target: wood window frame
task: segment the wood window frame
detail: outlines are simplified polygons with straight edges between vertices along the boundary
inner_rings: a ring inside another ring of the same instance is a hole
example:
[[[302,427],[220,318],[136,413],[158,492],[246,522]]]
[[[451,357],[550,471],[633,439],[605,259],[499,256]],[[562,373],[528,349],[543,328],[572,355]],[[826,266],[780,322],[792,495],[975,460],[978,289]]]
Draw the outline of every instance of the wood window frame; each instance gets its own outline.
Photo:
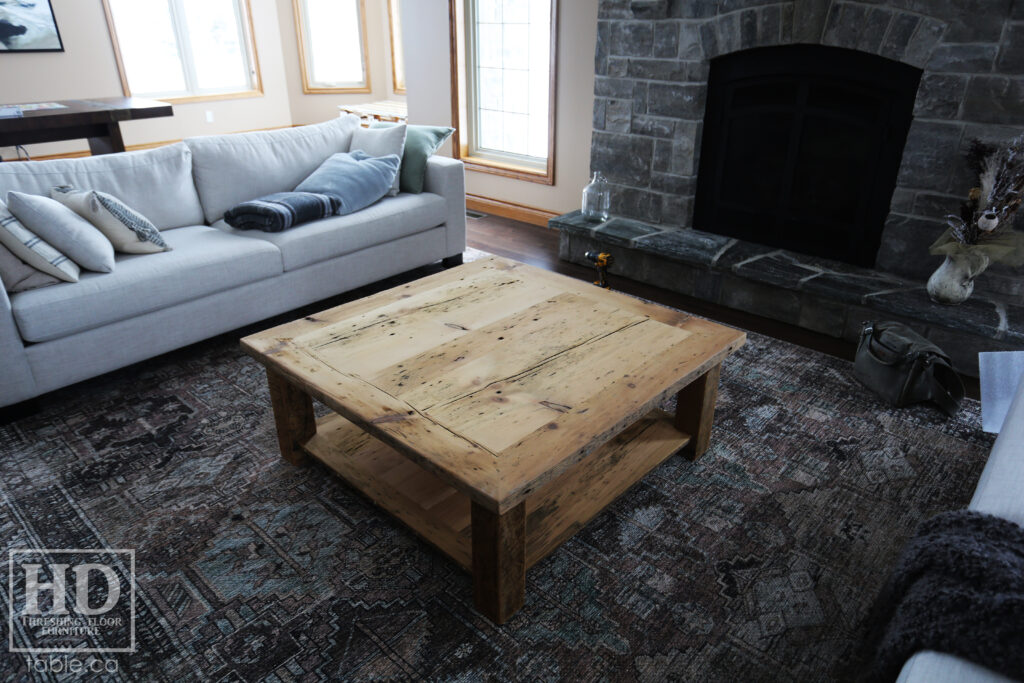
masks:
[[[176,104],[250,98],[263,96],[264,92],[256,42],[250,0],[237,0],[239,6],[244,12],[241,23],[245,48],[247,49],[250,62],[252,83],[253,87],[245,90],[195,95],[184,95],[165,97],[159,97],[160,101]],[[128,81],[126,69],[121,51],[114,18],[108,0],[102,0],[103,7],[121,83],[123,94],[127,97],[133,97]]]
[[[343,87],[327,87],[312,85],[309,71],[306,53],[306,42],[303,17],[303,6],[304,0],[292,0],[293,12],[298,43],[299,63],[303,89],[303,94],[348,94],[371,93],[372,89],[370,70],[365,0],[357,0],[357,5],[360,17],[359,22],[361,49],[363,61],[363,72],[365,84],[361,86]]]
[[[404,62],[401,66],[402,78],[399,80],[399,65],[397,60],[395,47],[396,43],[396,35],[395,29],[396,23],[395,18],[400,16],[400,11],[399,0],[387,0],[388,19],[389,27],[391,68],[392,78],[392,90],[394,94],[407,95],[407,89],[406,88]],[[401,36],[397,36],[397,41],[401,43]]]
[[[468,142],[460,133],[468,120],[466,82],[468,75],[466,69],[466,48],[464,18],[466,0],[449,0],[449,29],[451,64],[451,101],[453,128],[453,157],[462,161],[468,170],[546,185],[555,185],[555,155],[556,121],[558,8],[559,0],[551,0],[549,71],[548,149],[545,171],[528,167],[471,155],[469,151]]]

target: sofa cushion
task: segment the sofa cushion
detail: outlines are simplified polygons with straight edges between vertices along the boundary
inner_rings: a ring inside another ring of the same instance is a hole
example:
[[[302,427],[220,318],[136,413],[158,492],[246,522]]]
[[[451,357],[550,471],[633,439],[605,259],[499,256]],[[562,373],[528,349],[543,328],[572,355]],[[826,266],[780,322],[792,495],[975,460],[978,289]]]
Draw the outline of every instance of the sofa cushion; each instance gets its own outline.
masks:
[[[277,233],[252,232],[233,229],[222,220],[213,226],[233,234],[250,239],[269,242],[280,249],[285,271],[290,271],[436,227],[444,223],[447,209],[444,198],[431,193],[423,193],[418,195],[404,194],[385,198],[373,205],[353,214],[330,217]]]
[[[178,143],[149,150],[93,156],[84,158],[21,162],[5,162],[0,165],[0,200],[10,191],[49,196],[53,187],[63,185],[107,192],[147,217],[161,230],[203,223],[202,209],[192,178],[192,155],[186,144]]]
[[[193,152],[193,174],[206,219],[211,224],[221,219],[228,209],[242,202],[277,192],[291,191],[333,153],[348,151],[353,132],[359,125],[358,117],[350,115],[318,124],[278,130],[189,138],[184,141]]]
[[[297,191],[318,193],[335,197],[340,205],[335,211],[339,216],[356,212],[374,203],[389,193],[392,182],[397,176],[400,161],[398,155],[389,155],[378,158],[371,157],[360,150],[349,153],[339,153],[331,156],[315,171],[296,187]]]
[[[119,255],[114,272],[107,274],[84,273],[78,283],[57,285],[11,295],[11,303],[14,317],[23,338],[31,343],[52,340],[276,275],[282,272],[280,252],[271,244],[255,240],[244,240],[207,226],[190,226],[163,233],[173,251],[140,255]]]

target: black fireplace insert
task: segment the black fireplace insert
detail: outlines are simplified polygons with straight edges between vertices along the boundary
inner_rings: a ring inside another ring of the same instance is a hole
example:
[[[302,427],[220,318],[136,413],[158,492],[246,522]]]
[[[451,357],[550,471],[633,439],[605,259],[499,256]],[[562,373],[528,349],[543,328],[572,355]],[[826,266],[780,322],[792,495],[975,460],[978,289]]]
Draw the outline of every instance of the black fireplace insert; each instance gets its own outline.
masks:
[[[873,266],[895,184],[922,70],[878,56],[847,49],[815,45],[794,45],[746,50],[716,58],[711,63],[693,227],[758,243],[869,267]]]

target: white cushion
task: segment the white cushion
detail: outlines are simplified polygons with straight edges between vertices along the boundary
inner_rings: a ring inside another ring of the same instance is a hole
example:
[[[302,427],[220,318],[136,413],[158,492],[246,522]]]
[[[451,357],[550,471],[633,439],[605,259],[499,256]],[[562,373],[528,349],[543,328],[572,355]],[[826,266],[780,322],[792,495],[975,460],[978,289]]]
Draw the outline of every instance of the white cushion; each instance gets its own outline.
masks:
[[[59,279],[29,266],[16,256],[2,244],[0,244],[0,278],[6,291],[12,293],[33,289],[59,283]]]
[[[26,228],[8,209],[4,203],[0,200],[0,241],[13,255],[34,268],[66,282],[77,282],[80,274],[80,268],[65,255]]]
[[[1024,379],[1017,388],[1015,397],[1008,411],[1001,430],[992,449],[969,506],[969,509],[1001,517],[1024,527],[1024,432]]]
[[[420,194],[401,193],[396,197],[386,197],[376,203],[353,214],[329,217],[276,233],[238,230],[220,221],[213,226],[237,236],[273,243],[280,250],[285,271],[290,271],[433,228],[444,223],[447,209],[444,199],[437,195],[425,192]]]
[[[113,195],[147,217],[161,230],[203,223],[203,214],[192,178],[192,154],[182,142],[149,150],[92,156],[83,158],[22,162],[5,162],[0,165],[0,198],[10,191],[49,196],[52,186],[69,185],[79,189],[99,190]]]
[[[393,154],[402,160],[404,152],[407,129],[406,123],[384,128],[357,128],[353,134],[349,151],[361,150],[372,157],[381,157]],[[395,175],[389,195],[394,196],[398,194],[401,168]]]
[[[277,192],[291,191],[326,159],[335,153],[348,151],[353,131],[360,126],[358,117],[350,115],[318,124],[278,130],[189,138],[184,141],[193,152],[193,174],[206,219],[211,224],[221,219],[226,211],[239,203]]]
[[[89,222],[108,239],[116,251],[123,253],[156,253],[170,249],[152,222],[136,211],[108,193],[91,190],[77,190],[69,186],[58,186],[51,189],[51,197]]]
[[[12,192],[8,194],[8,208],[26,227],[83,268],[96,272],[109,273],[114,269],[114,250],[109,240],[89,222],[62,204],[48,197]]]
[[[1014,683],[1011,679],[1005,677],[984,667],[948,654],[934,651],[922,651],[912,656],[903,667],[896,683]]]
[[[157,254],[119,255],[114,273],[106,274],[84,273],[78,283],[58,285],[15,294],[10,297],[13,314],[23,339],[33,342],[43,342],[129,318],[280,274],[282,270],[280,253],[272,244],[253,240],[244,240],[206,226],[190,226],[162,233],[173,250]]]

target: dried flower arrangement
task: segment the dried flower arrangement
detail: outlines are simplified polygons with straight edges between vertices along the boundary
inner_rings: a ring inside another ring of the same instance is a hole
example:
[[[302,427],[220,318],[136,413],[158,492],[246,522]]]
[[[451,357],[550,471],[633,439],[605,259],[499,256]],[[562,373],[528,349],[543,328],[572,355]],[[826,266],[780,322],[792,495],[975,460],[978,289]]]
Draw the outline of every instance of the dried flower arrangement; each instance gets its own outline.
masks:
[[[948,256],[987,257],[987,261],[1016,265],[1024,265],[1024,234],[1012,230],[1012,218],[1024,199],[1024,135],[1016,138],[1003,148],[973,140],[968,153],[968,166],[978,174],[979,186],[971,189],[966,202],[961,205],[960,215],[950,215],[945,218],[949,227],[930,248],[930,254]]]

